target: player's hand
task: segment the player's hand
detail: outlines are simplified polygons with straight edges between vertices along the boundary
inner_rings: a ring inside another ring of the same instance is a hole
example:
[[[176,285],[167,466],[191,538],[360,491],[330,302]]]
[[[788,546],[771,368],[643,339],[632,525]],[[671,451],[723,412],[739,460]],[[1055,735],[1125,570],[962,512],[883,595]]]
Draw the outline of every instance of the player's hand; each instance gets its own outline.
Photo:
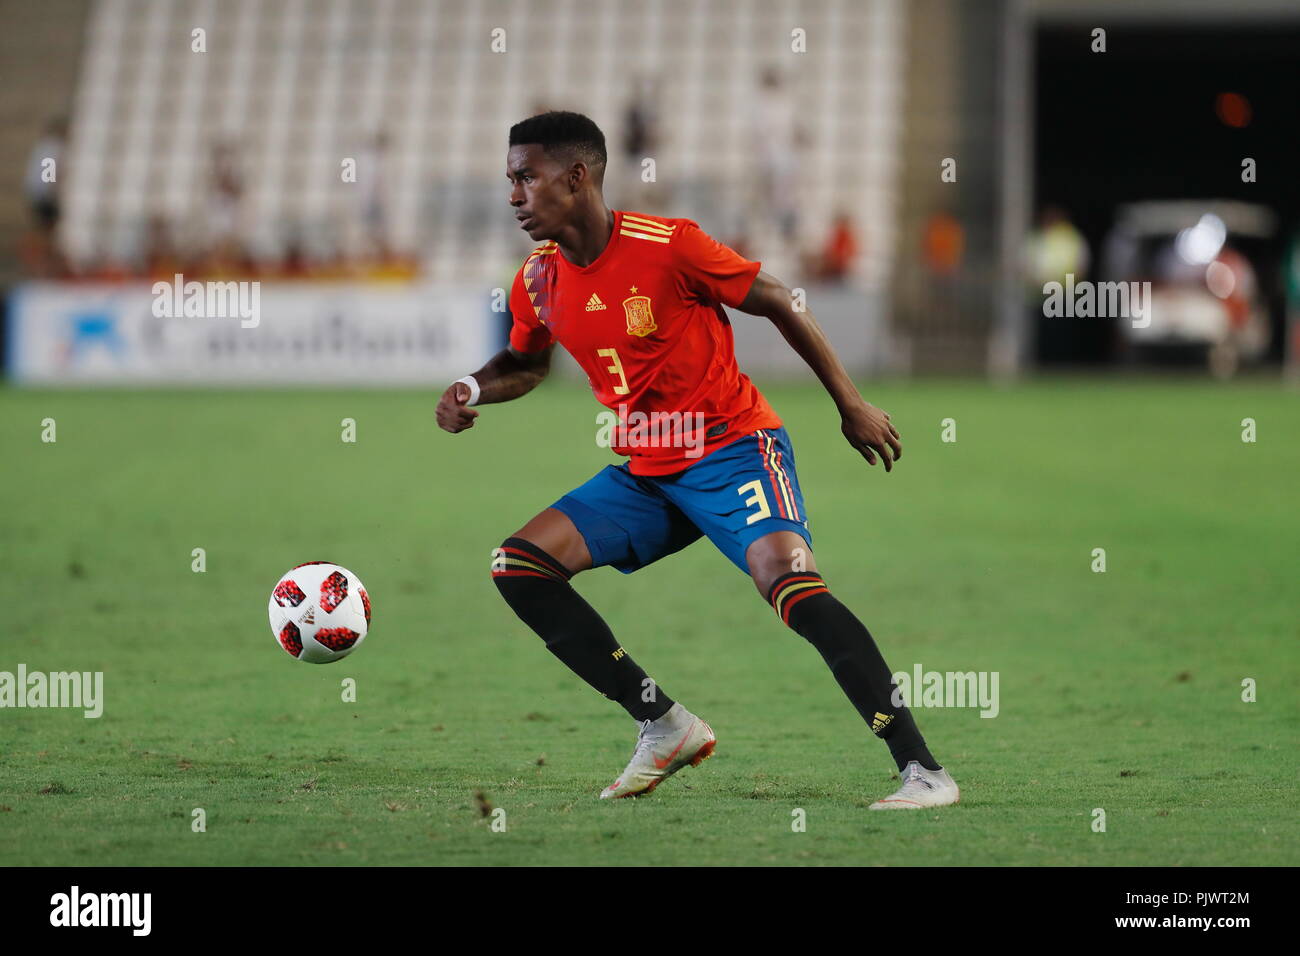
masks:
[[[887,472],[891,471],[893,462],[901,458],[900,435],[890,422],[890,414],[864,401],[843,414],[842,432],[851,445],[860,452],[870,465],[875,465],[875,454],[879,454]]]
[[[478,411],[466,405],[472,394],[469,386],[462,382],[455,382],[447,388],[439,400],[436,410],[436,419],[439,427],[453,434],[458,433],[473,426],[478,415]]]

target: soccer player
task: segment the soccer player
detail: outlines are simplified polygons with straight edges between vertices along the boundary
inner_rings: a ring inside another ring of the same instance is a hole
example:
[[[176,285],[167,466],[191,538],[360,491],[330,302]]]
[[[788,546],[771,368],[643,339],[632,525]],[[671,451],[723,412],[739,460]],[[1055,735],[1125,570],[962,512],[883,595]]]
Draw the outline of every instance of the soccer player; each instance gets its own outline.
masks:
[[[888,473],[902,452],[890,415],[863,400],[811,314],[795,310],[791,293],[781,282],[703,232],[694,221],[607,209],[601,190],[607,158],[603,133],[588,117],[571,112],[547,112],[512,126],[507,159],[509,201],[523,230],[539,245],[515,276],[509,302],[512,323],[509,345],[478,371],[448,386],[436,408],[438,426],[454,434],[474,426],[478,405],[518,399],[544,380],[557,341],[585,370],[597,399],[619,417],[611,445],[629,461],[606,468],[527,522],[493,552],[492,576],[503,598],[557,658],[604,696],[618,702],[641,727],[632,759],[600,798],[644,795],[687,764],[696,766],[714,752],[713,730],[647,676],[569,581],[580,571],[608,565],[629,574],[705,536],[752,581],[782,621],[815,647],[872,732],[886,742],[900,771],[901,787],[870,809],[910,809],[956,804],[959,789],[930,753],[908,709],[894,702],[892,674],[866,627],[832,594],[816,567],[790,439],[773,409],[737,365],[726,306],[771,320],[829,391],[840,413],[844,438],[873,466],[878,455]]]

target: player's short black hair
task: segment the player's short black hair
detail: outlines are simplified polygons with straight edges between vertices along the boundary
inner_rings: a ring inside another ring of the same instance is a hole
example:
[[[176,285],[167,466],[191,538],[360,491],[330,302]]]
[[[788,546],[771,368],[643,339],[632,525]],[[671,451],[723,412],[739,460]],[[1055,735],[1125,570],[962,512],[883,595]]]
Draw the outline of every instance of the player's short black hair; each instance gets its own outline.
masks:
[[[542,146],[547,154],[568,161],[579,160],[596,170],[599,177],[608,161],[604,134],[590,118],[580,113],[565,111],[549,111],[531,117],[513,125],[510,130],[509,146],[537,144]]]

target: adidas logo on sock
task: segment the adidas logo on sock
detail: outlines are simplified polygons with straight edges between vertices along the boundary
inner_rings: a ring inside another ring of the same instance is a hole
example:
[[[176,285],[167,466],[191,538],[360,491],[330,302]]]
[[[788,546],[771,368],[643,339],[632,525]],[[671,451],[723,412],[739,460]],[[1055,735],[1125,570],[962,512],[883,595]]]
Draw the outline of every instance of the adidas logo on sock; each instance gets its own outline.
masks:
[[[585,306],[585,310],[589,312],[603,310],[607,309],[607,307],[600,299],[597,294],[593,293]]]

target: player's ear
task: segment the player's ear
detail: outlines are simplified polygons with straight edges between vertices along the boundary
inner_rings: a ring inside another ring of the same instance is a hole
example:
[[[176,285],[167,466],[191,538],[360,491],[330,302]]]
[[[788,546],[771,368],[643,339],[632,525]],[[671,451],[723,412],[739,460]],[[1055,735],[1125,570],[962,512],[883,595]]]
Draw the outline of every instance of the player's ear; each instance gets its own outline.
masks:
[[[587,166],[581,162],[576,162],[570,167],[568,180],[570,184],[571,192],[576,193],[582,186],[585,181],[589,176],[590,172]]]

